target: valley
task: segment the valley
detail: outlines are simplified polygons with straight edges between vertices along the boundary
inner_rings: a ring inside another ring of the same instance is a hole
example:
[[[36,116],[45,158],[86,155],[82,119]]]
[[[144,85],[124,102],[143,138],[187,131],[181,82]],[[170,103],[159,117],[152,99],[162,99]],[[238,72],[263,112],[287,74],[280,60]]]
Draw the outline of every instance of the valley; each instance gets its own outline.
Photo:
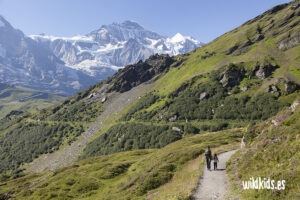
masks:
[[[62,102],[66,97],[59,95],[36,91],[34,90],[22,87],[15,86],[11,86],[4,84],[0,84],[1,91],[0,92],[0,119],[10,114],[10,112],[15,111],[16,111],[39,110],[56,104]]]
[[[1,119],[0,126],[0,198],[5,199],[169,199],[190,199],[194,196],[201,199],[203,195],[200,178],[206,176],[207,171],[203,171],[205,160],[204,154],[209,144],[212,148],[212,152],[224,155],[228,152],[233,154],[226,164],[222,160],[223,177],[227,174],[229,181],[226,186],[227,197],[238,199],[297,199],[299,194],[300,154],[299,126],[300,102],[300,60],[299,55],[300,7],[292,2],[287,4],[278,5],[209,43],[188,53],[172,56],[164,54],[155,54],[144,60],[128,65],[112,76],[66,99],[61,103],[36,111],[29,111]],[[242,190],[242,182],[252,177],[270,177],[276,180],[285,180],[287,184],[285,190]]]

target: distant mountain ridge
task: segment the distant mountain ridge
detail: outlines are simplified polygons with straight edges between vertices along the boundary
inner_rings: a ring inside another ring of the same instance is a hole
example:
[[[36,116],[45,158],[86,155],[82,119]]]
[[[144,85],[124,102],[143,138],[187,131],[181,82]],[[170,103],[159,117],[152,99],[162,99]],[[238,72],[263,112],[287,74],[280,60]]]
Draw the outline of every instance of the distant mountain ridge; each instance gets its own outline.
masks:
[[[100,29],[93,31],[86,35],[67,38],[50,36],[44,34],[27,36],[21,31],[14,28],[10,24],[4,17],[0,16],[0,82],[13,85],[17,85],[42,91],[67,95],[71,95],[108,77],[115,73],[118,69],[141,60],[145,60],[150,56],[157,53],[174,55],[188,52],[198,47],[203,44],[194,39],[177,34],[172,38],[166,37],[145,29],[135,22],[129,21],[107,25],[103,25]]]
[[[300,66],[299,59],[300,5],[297,1],[276,6],[261,15],[226,33],[208,44],[189,53],[176,56],[154,55],[145,60],[126,66],[111,77],[67,99],[60,104],[36,112],[12,113],[0,120],[0,199],[98,199],[168,199],[172,197],[179,199],[191,199],[202,175],[199,166],[203,167],[202,159],[208,144],[213,145],[214,154],[238,148],[236,153],[227,164],[226,169],[232,189],[228,191],[227,197],[234,199],[298,199],[300,166],[300,142],[299,138],[300,110]],[[244,190],[240,183],[250,177],[268,177],[274,180],[285,180],[287,187],[283,190],[270,191]]]
[[[10,113],[15,113],[13,112],[19,113],[23,111],[26,111],[30,109],[35,110],[37,110],[54,105],[64,100],[66,98],[65,97],[44,92],[37,91],[35,90],[17,86],[12,86],[5,84],[0,83],[0,119],[1,119],[5,117]]]
[[[96,80],[80,71],[72,69],[72,68],[65,66],[63,62],[50,51],[42,46],[37,42],[26,36],[23,32],[12,27],[4,18],[0,16],[0,82],[12,85],[22,86],[42,91],[70,95],[77,91],[85,88],[93,84]]]
[[[45,35],[31,35],[30,37],[44,46],[49,49],[68,66],[75,69],[81,70],[91,76],[101,79],[113,74],[116,70],[129,64],[133,64],[140,60],[145,60],[151,55],[158,53],[159,54],[165,54],[174,55],[186,53],[202,45],[201,43],[191,37],[187,37],[177,33],[174,37],[170,38],[145,29],[137,23],[132,21],[125,21],[122,23],[113,23],[109,25],[103,25],[100,29],[93,31],[86,35],[67,38],[68,37],[57,37]]]

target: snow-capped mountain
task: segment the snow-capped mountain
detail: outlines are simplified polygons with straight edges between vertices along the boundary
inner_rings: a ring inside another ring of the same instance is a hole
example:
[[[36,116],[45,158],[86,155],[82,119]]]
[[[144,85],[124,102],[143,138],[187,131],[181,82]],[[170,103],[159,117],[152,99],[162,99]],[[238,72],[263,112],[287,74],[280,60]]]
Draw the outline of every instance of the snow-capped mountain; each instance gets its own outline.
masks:
[[[103,25],[101,28],[83,36],[77,36],[68,38],[62,37],[56,37],[44,35],[31,35],[30,37],[42,44],[49,49],[69,67],[83,71],[89,75],[97,78],[98,79],[102,79],[114,73],[118,69],[126,65],[134,63],[140,60],[144,60],[154,53],[174,55],[186,53],[202,45],[201,43],[190,37],[186,37],[178,33],[173,38],[166,37],[145,29],[136,22],[128,21],[121,23],[115,23],[108,25]]]
[[[134,63],[140,60],[144,60],[154,53],[166,53],[172,55],[189,52],[202,44],[190,37],[185,37],[179,34],[171,38],[165,37],[145,29],[136,23],[129,21],[103,26],[101,28],[83,36],[68,37],[58,37],[43,35],[35,35],[27,36],[21,31],[14,28],[0,15],[0,83],[6,83],[12,85],[18,85],[43,91],[70,95],[114,74],[118,69],[128,64]]]
[[[81,90],[95,83],[93,79],[80,71],[71,68],[64,65],[64,62],[62,61],[48,49],[43,47],[37,42],[26,36],[19,30],[15,29],[0,15],[0,82],[12,85],[18,85],[31,88],[54,93],[66,94],[69,95],[79,90]]]

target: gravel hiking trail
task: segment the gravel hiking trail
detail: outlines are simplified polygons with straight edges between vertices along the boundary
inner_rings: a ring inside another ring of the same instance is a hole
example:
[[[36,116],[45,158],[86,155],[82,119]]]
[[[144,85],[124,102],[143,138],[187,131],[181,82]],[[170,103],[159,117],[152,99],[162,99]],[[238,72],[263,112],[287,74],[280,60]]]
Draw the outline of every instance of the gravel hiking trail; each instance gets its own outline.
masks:
[[[88,143],[93,139],[93,135],[98,132],[101,128],[104,122],[111,116],[119,114],[127,105],[133,101],[137,100],[141,96],[142,96],[151,90],[152,84],[150,83],[144,83],[126,92],[122,93],[115,93],[109,96],[107,100],[103,106],[103,111],[92,124],[90,124],[89,128],[83,133],[70,145],[61,147],[61,149],[53,153],[49,154],[45,154],[36,159],[27,167],[26,172],[40,173],[44,170],[49,170],[53,171],[59,168],[65,167],[70,165],[75,162],[80,154]]]
[[[218,170],[213,170],[213,162],[211,163],[212,165],[212,169],[210,172],[206,167],[206,162],[204,168],[203,175],[200,180],[198,187],[193,197],[193,200],[223,200],[225,197],[229,189],[229,185],[228,180],[226,174],[226,163],[230,158],[236,151],[237,150],[232,150],[218,155],[219,162],[218,163]]]

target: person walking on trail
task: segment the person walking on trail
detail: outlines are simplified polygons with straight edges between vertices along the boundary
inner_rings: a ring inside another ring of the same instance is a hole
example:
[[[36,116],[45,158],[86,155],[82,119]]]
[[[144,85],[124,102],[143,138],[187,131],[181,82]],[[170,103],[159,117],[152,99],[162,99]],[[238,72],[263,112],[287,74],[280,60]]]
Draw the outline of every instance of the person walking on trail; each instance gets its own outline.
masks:
[[[219,162],[218,158],[216,153],[215,153],[213,158],[214,166],[214,170],[218,169],[217,168],[217,162]]]
[[[208,148],[205,153],[206,161],[207,165],[207,169],[210,170],[211,168],[211,164],[212,156],[210,148],[210,147],[208,144]]]

